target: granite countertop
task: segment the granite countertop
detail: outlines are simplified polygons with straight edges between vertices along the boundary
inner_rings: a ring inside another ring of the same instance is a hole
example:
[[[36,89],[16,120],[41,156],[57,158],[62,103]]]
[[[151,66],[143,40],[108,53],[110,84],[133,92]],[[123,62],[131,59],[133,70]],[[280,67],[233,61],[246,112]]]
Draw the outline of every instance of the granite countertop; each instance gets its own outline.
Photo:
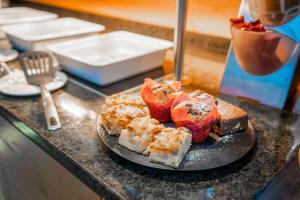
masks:
[[[59,130],[50,132],[45,129],[46,125],[40,97],[13,98],[0,94],[0,114],[6,118],[18,129],[97,193],[107,199],[243,199],[252,199],[256,191],[272,178],[280,168],[286,164],[286,159],[291,156],[290,151],[300,139],[300,118],[291,113],[264,106],[241,102],[231,97],[221,96],[225,100],[243,108],[249,113],[249,117],[257,133],[257,142],[252,150],[241,159],[229,165],[217,169],[195,172],[171,172],[151,169],[140,166],[125,160],[110,152],[102,143],[96,134],[96,119],[100,108],[105,96],[131,88],[142,83],[145,77],[157,78],[163,76],[163,72],[160,68],[105,87],[98,87],[71,76],[66,86],[53,93],[63,127]],[[211,59],[216,54],[206,53],[205,58]],[[225,56],[218,56],[222,62]],[[153,33],[158,29],[152,28]],[[133,25],[130,27],[142,27]]]
[[[63,126],[60,130],[50,132],[45,129],[46,125],[40,97],[14,98],[0,95],[0,112],[4,116],[26,135],[100,195],[110,199],[225,199],[251,199],[257,190],[271,178],[284,164],[294,141],[299,138],[300,118],[290,113],[259,105],[244,103],[230,97],[221,97],[230,102],[240,106],[246,110],[257,132],[257,143],[251,151],[243,158],[227,166],[216,169],[196,172],[181,173],[156,170],[140,166],[125,160],[115,155],[103,146],[96,133],[96,117],[103,100],[102,92],[108,94],[116,91],[110,88],[117,85],[122,85],[125,90],[133,84],[140,84],[144,76],[158,77],[159,69],[135,78],[114,85],[109,87],[101,88],[95,93],[95,87],[91,88],[82,82],[71,77],[66,86],[53,94]],[[26,125],[19,123],[23,121]]]

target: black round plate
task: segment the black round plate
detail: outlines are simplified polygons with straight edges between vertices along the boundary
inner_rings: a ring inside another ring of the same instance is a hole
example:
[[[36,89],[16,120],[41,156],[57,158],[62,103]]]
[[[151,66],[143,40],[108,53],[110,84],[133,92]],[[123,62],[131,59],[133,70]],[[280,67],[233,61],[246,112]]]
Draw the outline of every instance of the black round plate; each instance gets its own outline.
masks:
[[[190,149],[185,156],[178,168],[173,168],[159,164],[153,163],[149,161],[148,157],[137,153],[130,150],[118,144],[118,136],[110,136],[100,124],[98,117],[97,122],[97,132],[103,143],[111,150],[115,153],[124,158],[135,163],[145,166],[158,169],[170,170],[183,171],[195,171],[202,170],[211,169],[223,166],[231,163],[241,158],[248,152],[249,152],[255,143],[256,138],[255,133],[251,124],[249,120],[248,124],[248,130],[235,133],[222,137],[216,141],[212,139],[208,139],[202,143],[198,144],[192,144]]]

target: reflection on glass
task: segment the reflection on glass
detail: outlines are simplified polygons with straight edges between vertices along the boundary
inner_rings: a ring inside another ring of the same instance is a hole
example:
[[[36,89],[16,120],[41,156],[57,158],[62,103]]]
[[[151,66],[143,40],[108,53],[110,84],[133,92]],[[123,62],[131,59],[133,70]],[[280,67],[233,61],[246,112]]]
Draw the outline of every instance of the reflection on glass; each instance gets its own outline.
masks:
[[[248,2],[251,13],[253,17],[253,18],[258,19],[266,26],[277,26],[286,23],[291,20],[295,17],[300,13],[300,0],[249,0]]]

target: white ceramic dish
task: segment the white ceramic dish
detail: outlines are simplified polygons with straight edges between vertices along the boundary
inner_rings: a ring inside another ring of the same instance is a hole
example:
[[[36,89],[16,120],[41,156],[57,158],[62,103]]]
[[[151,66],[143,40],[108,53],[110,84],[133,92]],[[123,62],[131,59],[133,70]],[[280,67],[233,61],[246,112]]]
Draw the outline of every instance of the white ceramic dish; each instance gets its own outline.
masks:
[[[6,49],[0,48],[0,61],[4,62],[8,62],[13,60],[17,58],[19,54],[16,50],[12,49]]]
[[[57,18],[57,15],[53,13],[47,12],[25,7],[12,7],[10,8],[1,8],[0,11],[0,26],[4,25],[21,23],[30,22],[35,22],[48,20],[52,19]]]
[[[57,18],[57,14],[52,13],[48,12],[25,7],[13,7],[9,8],[1,8],[0,11],[0,26],[12,24],[24,23],[29,22],[35,22],[48,20]],[[6,39],[6,36],[4,32],[3,32],[0,27],[0,39]]]
[[[63,69],[68,72],[99,85],[106,85],[119,80],[141,73],[162,65],[164,61],[166,50],[174,45],[172,42],[133,33],[124,31],[117,31],[96,36],[79,39],[48,46],[47,48],[54,53]]]
[[[42,22],[29,23],[10,25],[3,26],[2,29],[7,35],[9,39],[15,48],[22,51],[31,50],[45,50],[47,45],[63,41],[91,35],[98,34],[96,33],[102,31],[106,28],[104,26],[74,18],[60,18]]]
[[[6,75],[0,78],[0,92],[7,95],[12,96],[29,96],[36,95],[40,94],[40,88],[37,86],[28,84],[24,75],[23,71],[18,70],[14,72]],[[48,83],[46,86],[49,91],[53,91],[58,89],[62,87],[66,84],[67,80],[67,77],[63,72],[57,71],[54,78],[52,82]]]

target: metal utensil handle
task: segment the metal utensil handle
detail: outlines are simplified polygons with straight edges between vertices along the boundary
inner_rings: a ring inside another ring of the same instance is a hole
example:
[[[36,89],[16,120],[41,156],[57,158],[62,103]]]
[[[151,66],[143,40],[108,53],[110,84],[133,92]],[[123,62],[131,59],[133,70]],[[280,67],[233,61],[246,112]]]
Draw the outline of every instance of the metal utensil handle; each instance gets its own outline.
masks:
[[[54,102],[50,93],[46,88],[45,85],[41,85],[41,93],[43,106],[47,123],[48,129],[49,130],[56,130],[60,128],[61,128],[61,124]]]
[[[5,62],[1,60],[0,63],[1,66],[4,70],[6,74],[10,74],[12,71]]]

